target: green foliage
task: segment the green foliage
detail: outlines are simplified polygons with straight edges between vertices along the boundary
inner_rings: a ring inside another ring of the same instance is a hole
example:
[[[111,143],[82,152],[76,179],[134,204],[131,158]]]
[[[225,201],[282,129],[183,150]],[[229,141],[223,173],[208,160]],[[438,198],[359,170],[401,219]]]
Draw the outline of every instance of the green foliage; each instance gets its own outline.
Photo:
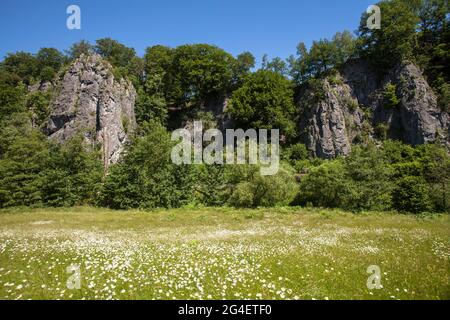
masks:
[[[148,76],[143,86],[139,87],[137,91],[138,95],[135,107],[137,122],[140,123],[151,120],[158,121],[161,123],[165,123],[167,119],[168,113],[167,105],[162,88],[163,85],[161,75],[157,73],[153,73]]]
[[[305,83],[314,95],[314,100],[317,102],[323,101],[326,97],[326,93],[323,80],[320,78],[309,78]]]
[[[42,203],[42,196],[41,191],[43,184],[41,173],[46,167],[49,157],[49,150],[44,137],[40,133],[35,130],[28,130],[27,134],[18,135],[7,145],[1,146],[4,152],[0,160],[0,207],[19,206],[27,206],[38,205]]]
[[[283,150],[282,155],[283,159],[285,159],[291,162],[291,163],[300,160],[304,160],[308,159],[309,155],[309,153],[305,145],[300,143],[296,144],[294,144],[288,147]]]
[[[255,65],[255,57],[250,52],[246,51],[238,55],[236,59],[236,73],[238,77],[242,77],[248,74],[250,71]]]
[[[42,173],[42,198],[45,205],[52,206],[67,206],[93,204],[101,185],[103,174],[103,169],[102,164],[98,150],[88,150],[83,143],[84,138],[81,134],[67,141],[63,146],[55,144],[51,146],[49,163],[46,168]]]
[[[384,88],[383,95],[383,106],[388,109],[392,109],[397,107],[400,103],[400,101],[398,97],[397,96],[397,89],[396,85],[391,83],[387,83]]]
[[[41,128],[47,121],[50,114],[50,110],[51,92],[43,92],[37,91],[28,95],[26,99],[26,108],[31,112],[32,116],[32,122],[35,127]]]
[[[8,73],[11,84],[16,85],[22,82],[27,85],[33,84],[36,80],[51,81],[62,66],[66,61],[65,56],[56,49],[52,48],[43,48],[35,55],[23,52],[19,52],[12,54],[8,54],[1,65],[2,71]]]
[[[444,82],[448,84],[450,72],[450,35],[449,20],[450,18],[448,14],[449,10],[449,4],[448,0],[424,0],[421,7],[419,8],[418,13],[420,20],[418,38],[419,44],[417,50],[418,61],[423,67],[430,83],[436,88],[439,93],[440,87]]]
[[[39,68],[37,60],[32,54],[23,52],[19,52],[12,54],[8,54],[2,63],[2,69],[10,74],[13,79],[14,79],[16,84],[21,81],[28,85],[33,82],[38,72]]]
[[[41,48],[36,55],[36,60],[41,71],[40,73],[43,74],[45,69],[49,70],[53,70],[54,75],[62,66],[66,61],[66,57],[60,52],[54,48]],[[52,78],[47,80],[50,81],[54,78]],[[46,80],[46,79],[41,78],[42,80]],[[45,72],[49,74],[49,71]]]
[[[447,150],[435,144],[430,144],[428,145],[423,145],[416,148],[418,160],[420,163],[422,168],[421,173],[430,188],[430,197],[433,203],[434,209],[436,211],[443,211],[450,212],[450,156]]]
[[[110,38],[103,38],[96,41],[96,45],[94,47],[94,51],[103,57],[110,62],[113,66],[120,67],[126,67],[129,63],[136,55],[135,50],[127,47],[117,41]]]
[[[346,31],[336,33],[331,40],[324,40],[314,41],[309,51],[307,49],[305,43],[300,43],[297,47],[297,58],[291,56],[289,59],[291,70],[291,76],[297,84],[301,84],[310,78],[322,75],[327,71],[333,68],[340,66],[354,56],[355,53],[356,43],[354,38],[350,32]]]
[[[25,104],[26,89],[24,85],[13,86],[0,84],[0,121],[6,118],[12,114],[26,111]]]
[[[103,169],[97,152],[87,150],[82,145],[83,137],[78,137],[69,141],[63,146],[55,144],[50,144],[45,136],[32,126],[27,114],[15,113],[6,121],[1,123],[0,142],[0,206],[4,207],[25,205],[30,206],[67,206],[83,204],[92,204],[103,175]]]
[[[245,128],[253,128],[280,129],[282,133],[291,138],[295,133],[295,127],[293,119],[294,112],[293,93],[291,83],[285,78],[279,74],[271,71],[264,70],[260,70],[247,77],[243,85],[233,93],[228,110],[227,110],[233,119],[237,121],[239,125]]]
[[[137,208],[176,207],[189,203],[193,197],[190,168],[186,166],[177,166],[171,163],[170,154],[172,144],[169,133],[159,122],[149,122],[143,124],[142,134],[136,137],[134,142],[128,149],[124,158],[119,164],[111,166],[99,197],[99,204],[116,209]]]
[[[93,47],[89,42],[85,40],[81,40],[80,42],[76,43],[73,44],[67,51],[67,53],[71,59],[75,59],[81,56],[82,54],[87,55],[93,52]]]
[[[207,206],[220,206],[225,204],[227,199],[225,172],[224,166],[220,165],[207,165],[203,164],[201,165],[194,165],[192,174],[194,178],[195,183],[193,186],[195,193],[195,203],[201,204]]]
[[[96,45],[93,47],[93,51],[100,55],[108,61],[109,61],[114,68],[114,75],[118,78],[129,77],[137,85],[143,74],[144,64],[139,57],[137,57],[134,49],[125,46],[117,41],[110,38],[103,38],[96,41]]]
[[[259,166],[251,165],[231,165],[226,167],[225,177],[229,186],[229,194],[228,203],[233,206],[238,207],[260,207],[283,206],[289,205],[294,199],[298,191],[298,187],[293,177],[292,170],[289,166],[285,165],[281,166],[277,174],[269,176],[262,176],[259,170]]]
[[[350,112],[353,112],[357,110],[359,106],[358,101],[358,100],[351,97],[347,97],[344,102],[345,102],[346,105]]]
[[[351,188],[352,186],[349,180],[346,178],[344,164],[339,160],[337,161],[328,161],[317,167],[311,169],[306,176],[301,179],[300,188],[300,192],[297,199],[297,202],[304,205],[311,202],[314,206],[323,207],[347,207],[349,198],[352,192]]]
[[[438,104],[440,108],[443,112],[450,112],[450,83],[446,82],[443,78],[444,77],[439,77],[433,84],[438,96]]]
[[[47,81],[52,82],[54,79],[56,75],[56,73],[54,69],[48,66],[47,66],[43,68],[40,73],[39,76],[42,81]]]
[[[389,125],[385,123],[378,123],[375,127],[375,133],[379,139],[384,140],[386,140],[388,137],[389,129]]]
[[[402,178],[397,182],[397,186],[393,191],[393,206],[396,210],[415,213],[420,213],[430,211],[432,210],[432,204],[429,195],[429,190],[427,185],[425,181],[422,177],[411,176],[407,176]]]
[[[289,75],[289,70],[288,65],[285,61],[278,57],[276,57],[269,61],[267,55],[264,55],[262,61],[262,69],[265,70],[269,70],[279,74],[286,77]]]
[[[348,157],[344,159],[345,167],[347,176],[353,183],[354,192],[352,194],[347,206],[348,209],[357,210],[390,210],[392,198],[391,193],[393,187],[392,180],[393,170],[383,161],[384,157],[383,151],[370,144],[366,147],[354,147],[352,153]]]
[[[416,42],[416,29],[419,19],[410,1],[404,0],[394,0],[390,1],[383,1],[377,4],[381,10],[382,16],[381,29],[370,29],[366,26],[369,16],[366,12],[362,16],[359,29],[359,40],[358,40],[360,55],[376,67],[378,70],[385,71],[394,65],[406,59],[413,59]]]
[[[212,95],[222,94],[231,90],[233,84],[235,65],[235,59],[223,50],[217,47],[205,44],[197,44],[193,45],[185,45],[177,47],[174,52],[171,68],[173,83],[173,91],[169,97],[171,101],[181,104],[202,102]]]

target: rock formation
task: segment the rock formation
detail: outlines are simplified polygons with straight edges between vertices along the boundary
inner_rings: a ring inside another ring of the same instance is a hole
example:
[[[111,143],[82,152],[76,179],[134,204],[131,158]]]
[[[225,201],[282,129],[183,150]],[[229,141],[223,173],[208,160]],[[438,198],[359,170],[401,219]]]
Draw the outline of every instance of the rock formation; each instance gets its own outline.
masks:
[[[400,64],[387,75],[379,76],[366,62],[359,60],[348,62],[337,74],[330,75],[319,81],[319,88],[302,88],[296,98],[296,103],[300,110],[300,116],[299,127],[302,139],[312,154],[322,158],[330,158],[341,155],[347,155],[351,150],[351,143],[360,142],[362,138],[380,138],[383,130],[386,138],[397,139],[409,144],[415,145],[432,142],[438,140],[448,143],[450,119],[448,113],[439,109],[436,96],[419,69],[415,65],[408,63]],[[396,107],[387,107],[385,102],[384,91],[387,84],[394,84],[399,102]]]
[[[49,137],[61,143],[80,133],[84,135],[86,142],[92,145],[101,144],[103,159],[105,167],[112,163],[117,162],[130,133],[136,126],[134,108],[136,92],[130,81],[114,78],[111,65],[97,55],[82,55],[79,59],[75,60],[56,86],[56,95],[51,105],[51,113],[49,122],[45,130]]]

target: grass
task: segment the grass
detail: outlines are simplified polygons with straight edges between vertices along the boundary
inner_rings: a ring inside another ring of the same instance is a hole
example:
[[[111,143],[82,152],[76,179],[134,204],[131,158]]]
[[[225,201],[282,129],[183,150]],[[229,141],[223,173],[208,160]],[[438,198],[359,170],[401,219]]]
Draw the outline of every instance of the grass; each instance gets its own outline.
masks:
[[[446,215],[423,217],[385,213],[352,214],[339,211],[295,208],[236,210],[228,208],[214,208],[144,211],[116,211],[83,207],[64,209],[13,209],[0,211],[0,299],[450,299],[450,217]],[[371,264],[381,267],[381,289],[367,289],[367,280],[370,275],[366,270]],[[66,268],[73,264],[80,266],[81,289],[68,289],[66,283],[72,274]]]

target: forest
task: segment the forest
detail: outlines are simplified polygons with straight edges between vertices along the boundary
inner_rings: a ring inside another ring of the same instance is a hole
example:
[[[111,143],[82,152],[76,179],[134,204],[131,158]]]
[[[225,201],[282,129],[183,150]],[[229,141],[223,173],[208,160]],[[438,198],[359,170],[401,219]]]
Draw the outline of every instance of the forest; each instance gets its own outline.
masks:
[[[448,116],[450,103],[450,40],[448,0],[394,0],[379,2],[382,13],[382,28],[371,30],[365,26],[369,14],[363,13],[358,32],[340,31],[330,39],[316,40],[309,48],[300,41],[296,54],[287,59],[262,57],[262,64],[257,67],[251,51],[234,56],[216,46],[208,44],[187,44],[173,48],[162,45],[148,47],[143,57],[138,56],[134,49],[109,38],[98,39],[94,44],[84,41],[73,44],[65,53],[53,48],[42,48],[36,53],[18,52],[8,54],[0,64],[0,208],[27,206],[34,207],[66,207],[84,205],[121,209],[138,209],[228,206],[242,208],[293,206],[336,208],[357,212],[374,210],[407,213],[450,212],[450,163],[448,135],[431,143],[412,144],[390,137],[382,123],[373,128],[363,126],[359,135],[352,140],[351,153],[331,157],[317,157],[305,143],[304,134],[299,128],[304,115],[296,98],[308,89],[315,101],[325,99],[327,92],[322,80],[338,83],[340,70],[353,61],[366,61],[381,78],[404,61],[419,67],[435,95],[441,113]],[[99,55],[111,65],[114,78],[128,80],[137,92],[134,108],[137,127],[131,133],[119,162],[104,168],[100,145],[86,146],[83,131],[62,145],[48,138],[45,131],[51,112],[52,101],[58,93],[57,82],[61,81],[73,62],[81,57],[94,54]],[[280,170],[274,176],[262,176],[258,165],[243,164],[223,165],[177,165],[172,163],[170,155],[175,142],[171,140],[171,132],[191,120],[202,121],[205,128],[220,128],[223,118],[232,123],[233,128],[252,129],[279,129],[281,133]],[[399,90],[394,83],[384,86],[383,108],[396,111],[400,102]],[[227,96],[228,105],[221,119],[207,108],[208,103]],[[46,84],[50,85],[48,90],[30,90]]]

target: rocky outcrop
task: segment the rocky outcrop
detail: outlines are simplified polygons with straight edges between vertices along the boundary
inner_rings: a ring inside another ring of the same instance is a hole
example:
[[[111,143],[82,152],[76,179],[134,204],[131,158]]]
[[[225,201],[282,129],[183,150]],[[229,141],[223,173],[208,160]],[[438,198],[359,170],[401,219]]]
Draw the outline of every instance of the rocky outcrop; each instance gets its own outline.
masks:
[[[136,127],[134,105],[136,97],[136,92],[133,86],[129,81],[122,79],[115,79],[112,73],[112,67],[98,55],[83,56],[75,60],[56,86],[56,95],[51,105],[51,113],[49,122],[45,130],[50,138],[62,143],[77,134],[83,134],[87,143],[91,145],[100,144],[102,149],[103,158],[105,166],[117,162],[130,133]]]
[[[439,109],[436,96],[419,69],[415,65],[408,63],[400,64],[387,75],[379,76],[365,61],[357,60],[346,64],[339,73],[328,76],[316,82],[314,87],[303,88],[296,97],[296,103],[300,110],[300,116],[299,127],[302,139],[312,154],[322,158],[330,158],[342,155],[347,155],[351,150],[351,145],[365,139],[389,138],[401,140],[406,143],[415,145],[433,142],[437,140],[449,143],[449,115]],[[392,84],[395,88],[395,94],[399,102],[395,107],[387,106],[384,92],[387,84]]]
[[[357,125],[360,125],[362,116],[359,108],[351,109],[355,102],[351,94],[351,90],[349,86],[344,84],[332,84],[329,80],[325,79],[319,84],[320,88],[311,89],[307,89],[300,93],[301,98],[298,103],[301,110],[300,124],[301,136],[311,153],[322,158],[332,158],[341,155],[347,155],[351,150],[352,137],[350,133],[352,124],[346,119],[358,119]]]

